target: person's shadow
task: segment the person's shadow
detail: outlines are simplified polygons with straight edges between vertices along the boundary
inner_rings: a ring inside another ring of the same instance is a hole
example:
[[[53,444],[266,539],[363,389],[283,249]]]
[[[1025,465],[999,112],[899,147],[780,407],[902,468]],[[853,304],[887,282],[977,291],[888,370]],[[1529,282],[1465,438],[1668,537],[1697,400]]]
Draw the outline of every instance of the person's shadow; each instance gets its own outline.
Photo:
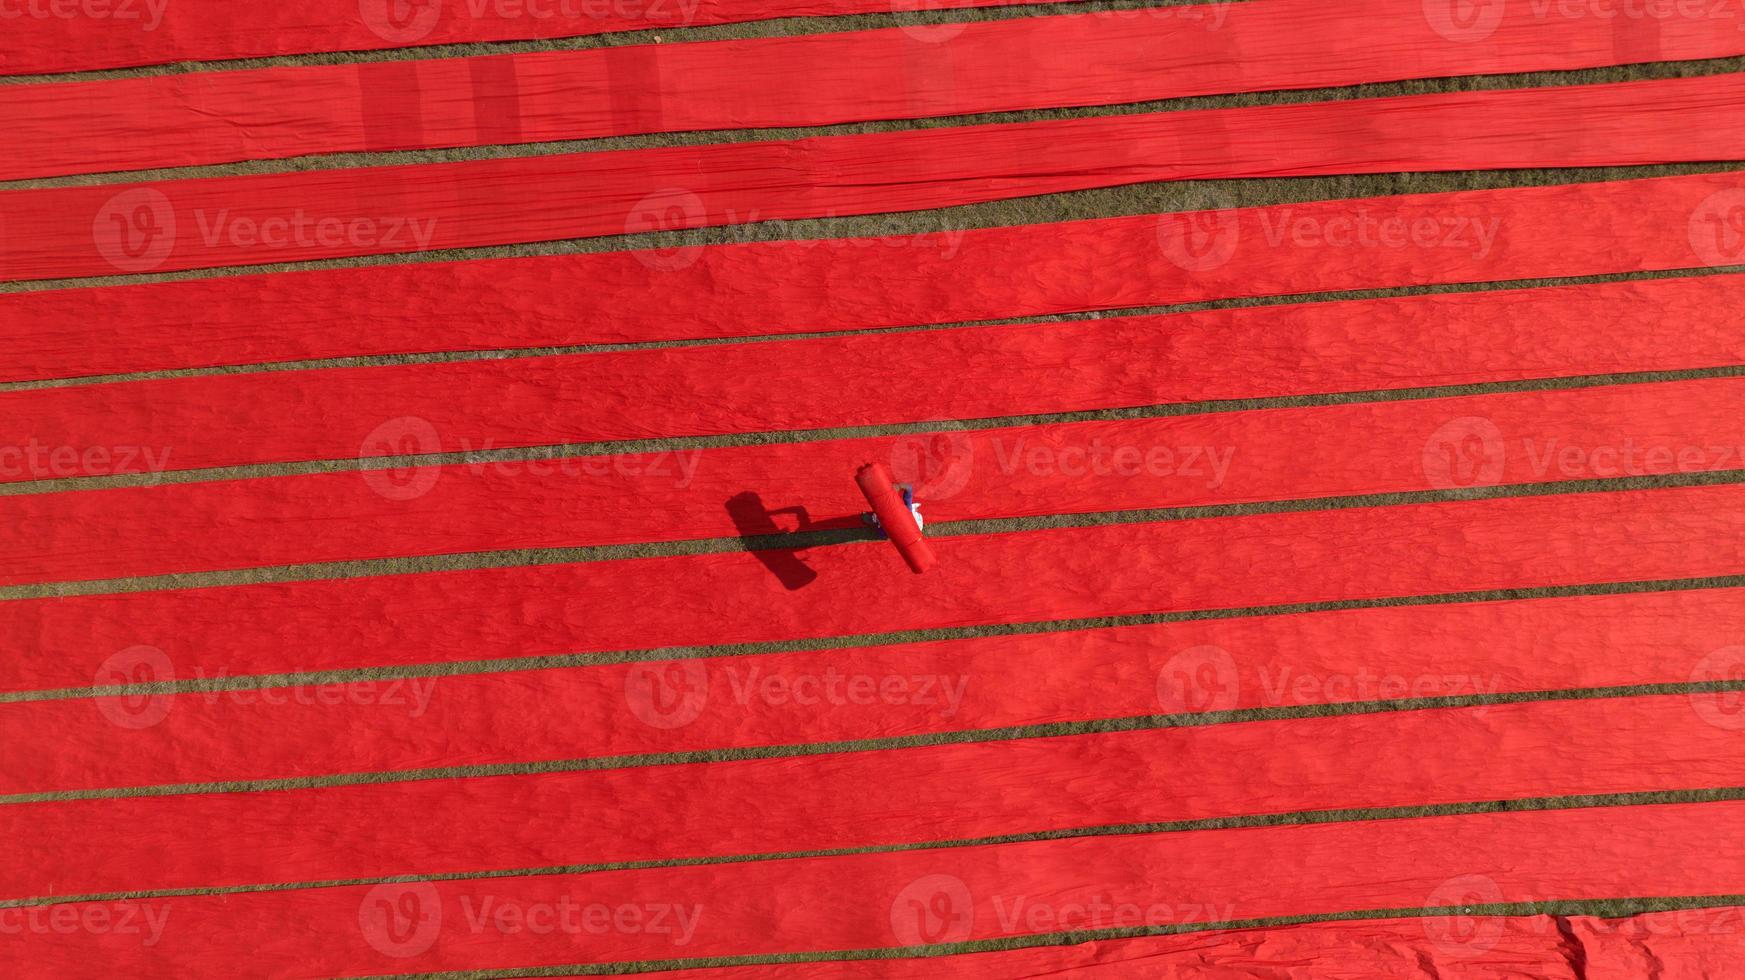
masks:
[[[744,491],[727,499],[726,509],[748,550],[790,591],[805,587],[817,579],[818,573],[800,557],[799,550],[856,536],[851,529],[859,526],[859,516],[837,518],[815,523],[804,506],[769,509],[756,491]],[[793,515],[795,526],[790,529],[781,527],[776,520],[778,515]]]

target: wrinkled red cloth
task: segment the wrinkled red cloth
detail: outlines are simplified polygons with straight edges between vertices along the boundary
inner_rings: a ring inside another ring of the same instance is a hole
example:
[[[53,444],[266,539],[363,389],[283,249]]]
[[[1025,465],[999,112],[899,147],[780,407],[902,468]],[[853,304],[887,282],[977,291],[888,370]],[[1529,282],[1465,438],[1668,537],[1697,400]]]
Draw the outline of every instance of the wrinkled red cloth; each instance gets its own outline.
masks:
[[[1421,0],[1267,0],[1253,3],[1177,6],[1138,11],[896,28],[835,34],[512,54],[474,58],[277,68],[0,88],[0,125],[13,151],[0,160],[0,180],[199,165],[333,153],[540,142],[664,132],[807,126],[1071,106],[1098,106],[1223,93],[1340,86],[1413,78],[1572,69],[1663,60],[1709,59],[1745,54],[1745,36],[1733,17],[1543,17],[1528,6],[1508,3],[1478,43],[1454,43],[1454,23],[1433,24]]]
[[[770,335],[958,322],[1258,296],[1745,264],[1745,176],[1735,172],[1616,182],[1381,197],[874,238],[805,240],[529,258],[406,264],[0,295],[0,382],[359,355]],[[1218,209],[1215,194],[1198,205]]]
[[[0,963],[13,973],[52,978],[165,971],[180,976],[226,971],[241,961],[257,972],[300,977],[550,966],[886,948],[1057,934],[1077,928],[1201,925],[1291,916],[1424,909],[1431,913],[1426,937],[1456,955],[1496,943],[1506,926],[1467,909],[1534,901],[1734,896],[1745,869],[1745,802],[1637,805],[1112,836],[720,864],[358,885],[70,904],[64,917],[131,910],[142,935],[102,937],[44,929],[27,944],[0,944]],[[144,922],[164,924],[156,944],[142,944]],[[412,817],[398,812],[381,819],[404,824]]]
[[[163,649],[179,677],[272,673],[872,634],[904,630],[1532,587],[1725,576],[1745,573],[1745,487],[1725,485],[1341,509],[934,538],[941,565],[925,577],[892,573],[888,543],[869,541],[810,549],[800,555],[815,580],[798,590],[767,564],[771,553],[742,552],[21,600],[0,603],[0,634],[34,638],[0,663],[0,690],[88,687],[114,652],[145,644]]]
[[[0,280],[41,280],[277,263],[560,240],[782,220],[912,211],[1154,181],[1488,169],[1621,166],[1745,159],[1745,73],[1597,85],[1454,93],[966,126],[761,142],[704,145],[0,192],[7,234],[0,242]]]

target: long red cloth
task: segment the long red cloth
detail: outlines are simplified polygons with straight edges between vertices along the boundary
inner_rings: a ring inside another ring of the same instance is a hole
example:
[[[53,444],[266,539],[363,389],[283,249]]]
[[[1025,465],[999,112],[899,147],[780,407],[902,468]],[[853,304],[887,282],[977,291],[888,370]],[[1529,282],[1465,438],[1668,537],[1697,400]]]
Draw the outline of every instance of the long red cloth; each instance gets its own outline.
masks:
[[[80,186],[0,192],[8,236],[0,243],[0,280],[58,279],[408,253],[794,219],[911,211],[1153,181],[1488,169],[1616,166],[1745,159],[1745,73],[1663,80],[1065,119],[787,140],[224,177],[127,185]]]
[[[114,680],[104,662],[142,645],[159,648],[181,678],[495,659],[553,654],[844,636],[903,630],[1530,587],[1724,576],[1745,573],[1745,486],[1718,486],[1467,501],[1099,526],[933,539],[941,565],[926,576],[910,576],[886,542],[869,541],[794,552],[740,552],[0,602],[0,635],[35,638],[0,664],[0,688],[11,690],[141,682],[139,670]]]
[[[0,75],[58,73],[158,64],[493,41],[554,38],[809,16],[834,16],[1009,5],[1016,0],[949,0],[945,3],[879,0],[600,0],[429,0],[309,0],[298,4],[241,5],[225,0],[126,0],[78,5],[38,0],[11,0],[4,8],[6,31],[0,34]],[[918,21],[911,26],[925,33],[929,25]]]
[[[1733,265],[1745,260],[1745,180],[1738,172],[1633,181],[1399,196],[888,237],[792,241],[530,258],[382,266],[0,295],[0,382],[368,354],[513,348],[796,333],[942,323],[1267,295]]]
[[[1107,105],[1198,95],[1359,84],[1409,78],[1572,69],[1631,62],[1717,58],[1745,53],[1745,35],[1735,17],[1541,17],[1529,6],[1509,5],[1480,43],[1456,43],[1424,14],[1422,0],[1260,0],[1250,3],[1014,19],[920,30],[897,28],[836,34],[513,54],[477,58],[275,68],[0,88],[0,130],[9,134],[12,152],[0,161],[0,179],[136,170],[332,153],[538,142],[660,132],[804,126],[1068,106]],[[1361,33],[1363,45],[1342,43]]]
[[[542,460],[516,460],[0,496],[0,584],[103,579],[306,563],[506,550],[625,544],[857,527],[866,505],[849,478],[865,460],[883,460],[915,488],[928,522],[958,521],[1672,474],[1745,470],[1745,450],[1736,423],[1745,413],[1745,380],[1730,378],[1592,388],[940,432],[899,436]],[[1653,340],[1641,319],[1620,315],[1621,336]],[[1507,354],[1542,347],[1458,346],[1462,351]],[[1691,337],[1689,320],[1664,339],[1667,347]],[[392,428],[410,435],[417,427],[408,421]],[[1276,340],[1267,351],[1290,353]],[[1465,322],[1491,325],[1483,314]]]
[[[0,710],[0,740],[13,748],[0,794],[633,756],[855,740],[1091,720],[1354,702],[1733,680],[1745,652],[1729,645],[1745,635],[1745,591],[1716,589],[1493,602],[1382,607],[825,650],[247,689],[20,702]],[[1724,725],[1745,725],[1745,698],[1729,693],[1693,694],[1691,709]],[[106,672],[96,683],[126,681]]]
[[[1463,909],[1499,903],[1736,895],[1745,867],[1745,802],[1515,812],[1092,838],[791,860],[435,882],[405,882],[234,894],[72,903],[60,921],[105,921],[106,930],[30,928],[29,909],[6,912],[19,935],[0,947],[0,963],[19,975],[62,976],[228,973],[244,961],[254,970],[288,976],[370,975],[449,970],[498,969],[884,948],[1063,933],[1079,929],[1152,928],[1359,911],[1439,910],[1433,936],[1460,949],[1481,940]]]
[[[1505,980],[1633,980],[1656,973],[1664,980],[1713,980],[1745,956],[1745,908],[1695,907],[1609,918],[1590,915],[1461,917],[1455,915],[1320,922],[1252,929],[1195,931],[1135,939],[1115,939],[928,958],[887,958],[662,971],[646,974],[656,980],[1001,980],[1067,975],[1105,980],[1147,980],[1158,977],[1194,977],[1227,970],[1238,976],[1286,976],[1310,963],[1362,977],[1423,980],[1452,976]]]
[[[1477,292],[1019,326],[1003,326],[517,359],[213,375],[0,392],[0,482],[314,460],[391,456],[655,438],[1014,416],[1177,403],[1745,365],[1745,338],[1735,328],[1732,312],[1745,296],[1745,277],[1727,276],[1513,292]]]
[[[1745,757],[1739,717],[1726,727],[1695,711],[1684,694],[1659,697],[1420,710],[770,759],[647,766],[599,771],[429,780],[302,789],[20,803],[0,806],[0,833],[30,860],[0,866],[0,898],[92,895],[132,891],[461,873],[972,840],[1007,835],[1256,815],[1713,788],[1732,785]],[[213,847],[226,840],[271,840],[271,847]],[[330,737],[325,730],[302,732],[310,743]],[[249,738],[251,726],[223,733],[228,738]]]

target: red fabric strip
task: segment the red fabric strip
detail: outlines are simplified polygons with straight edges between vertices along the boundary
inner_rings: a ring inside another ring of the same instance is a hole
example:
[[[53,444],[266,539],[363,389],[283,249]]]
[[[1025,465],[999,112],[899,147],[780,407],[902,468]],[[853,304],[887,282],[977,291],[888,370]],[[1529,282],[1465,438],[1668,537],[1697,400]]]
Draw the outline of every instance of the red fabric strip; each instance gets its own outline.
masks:
[[[156,272],[547,241],[762,221],[909,211],[1059,192],[1179,179],[1651,164],[1745,158],[1745,73],[1588,86],[1475,92],[915,130],[781,141],[672,147],[437,164],[285,173],[137,184],[20,190],[0,194],[8,235],[0,245],[0,279],[23,280]]]
[[[112,3],[56,3],[51,0],[7,0],[0,12],[7,29],[0,37],[0,75],[71,72],[158,64],[493,41],[571,37],[625,31],[688,27],[804,16],[829,16],[1007,5],[1015,0],[950,0],[922,3],[911,0],[674,0],[526,0],[312,0],[294,5],[240,6],[224,0],[116,0]],[[912,29],[926,33],[930,28],[916,23]]]
[[[19,937],[0,947],[0,961],[35,976],[227,973],[245,959],[253,970],[289,976],[361,975],[878,948],[1056,933],[1087,926],[1164,926],[1365,910],[1448,909],[1428,932],[1434,940],[1472,946],[1475,921],[1453,910],[1478,904],[1733,894],[1745,869],[1745,802],[1506,813],[1083,839],[786,861],[447,882],[422,882],[70,905],[62,920],[132,909],[131,933],[35,928],[18,912]],[[147,913],[162,927],[150,934]],[[1667,845],[1700,840],[1702,847]]]
[[[936,32],[898,28],[850,33],[361,65],[279,68],[31,86],[0,90],[0,129],[10,134],[16,152],[0,163],[0,180],[210,164],[315,154],[536,142],[661,132],[803,126],[1066,106],[1110,105],[1196,95],[1345,85],[1410,78],[1584,68],[1628,62],[1716,58],[1745,53],[1745,36],[1737,17],[1544,18],[1527,7],[1507,7],[1482,43],[1460,43],[1424,14],[1422,0],[1352,0],[1332,7],[1319,0],[1265,0],[1246,4],[1155,8],[1121,17],[1104,13],[966,24]],[[626,71],[644,84],[623,92]],[[1367,40],[1361,47],[1340,43],[1357,33]]]
[[[1731,310],[1745,300],[1745,277],[1728,276],[1514,292],[1480,292],[1115,319],[503,360],[214,375],[0,393],[0,482],[310,460],[389,456],[650,438],[1012,416],[1177,403],[1745,364],[1745,341],[1734,327]],[[1390,346],[1388,357],[1373,356],[1377,343]]]
[[[706,968],[646,974],[664,980],[865,980],[1006,980],[1067,975],[1105,980],[1203,976],[1227,970],[1230,976],[1284,977],[1312,962],[1318,972],[1418,980],[1452,976],[1490,980],[1630,980],[1656,974],[1666,980],[1712,980],[1745,955],[1745,908],[1689,908],[1617,918],[1586,916],[1524,916],[1458,920],[1451,917],[1335,921],[1247,930],[1221,930],[941,957]]]
[[[535,775],[435,780],[255,793],[224,793],[26,803],[0,807],[0,831],[32,860],[0,868],[0,898],[68,896],[165,889],[439,874],[966,840],[1010,834],[1251,815],[1632,792],[1674,791],[1728,785],[1745,762],[1745,739],[1692,710],[1691,700],[1681,695],[1593,702],[1551,702],[1289,720],[802,757]],[[271,846],[211,847],[224,840],[272,842]],[[224,734],[248,739],[247,728]]]
[[[0,742],[13,747],[0,793],[277,778],[828,742],[1097,719],[1391,699],[1726,680],[1745,654],[1724,644],[1745,636],[1745,591],[1725,589],[1338,611],[846,649],[209,693],[22,702],[0,710]],[[1694,695],[1692,708],[1723,726],[1745,726],[1737,695]]]
[[[657,453],[387,469],[1,497],[0,584],[102,579],[332,561],[739,536],[858,526],[866,506],[849,477],[867,460],[884,461],[916,488],[927,521],[939,522],[1745,469],[1736,427],[1745,410],[1745,379],[1713,380],[1225,413]],[[1565,352],[1539,343],[1552,322],[1527,316],[1535,306],[1516,297],[1487,311],[1449,321],[1411,316],[1412,327],[1447,339],[1453,352],[1505,357],[1515,367],[1531,352]],[[1696,320],[1712,316],[1715,346],[1735,343],[1719,321],[1723,306],[1690,307],[1663,337],[1646,328],[1654,316],[1631,316],[1627,286],[1594,289],[1597,317],[1568,316],[1569,327],[1618,325],[1589,352],[1628,359],[1612,339],[1676,358],[1676,345],[1696,338]],[[1252,351],[1289,363],[1300,353],[1276,339],[1249,343],[1227,324],[1209,330],[1233,351],[1209,361],[1185,352],[1181,362],[1217,364],[1237,374]],[[1497,327],[1517,314],[1533,330],[1531,342],[1466,337],[1456,326]],[[1093,363],[1060,374],[1062,380],[1094,374],[1096,346],[1066,334],[1050,342],[1085,353]],[[365,447],[402,445],[396,435],[426,431],[405,420]],[[1155,331],[1180,351],[1186,329]],[[1445,382],[1456,374],[1425,368],[1423,377]],[[1367,334],[1381,317],[1352,316]],[[1146,381],[1179,374],[1164,366]],[[839,373],[836,395],[853,386]],[[776,384],[773,397],[801,390]],[[673,396],[698,394],[675,384]]]
[[[798,241],[501,260],[400,265],[0,295],[0,341],[8,351],[0,381],[370,354],[662,340],[872,328],[1333,290],[1682,268],[1745,263],[1745,180],[1737,172],[1624,182],[1331,201],[1185,215],[1146,216],[889,238]]]
[[[0,666],[4,689],[58,688],[228,674],[236,675],[862,634],[913,629],[1539,586],[1720,576],[1745,573],[1745,487],[1723,486],[1457,502],[936,538],[940,566],[925,576],[910,576],[886,542],[872,541],[793,552],[748,552],[0,602],[0,635],[35,638]],[[168,655],[155,669],[121,671],[103,662],[144,644]]]

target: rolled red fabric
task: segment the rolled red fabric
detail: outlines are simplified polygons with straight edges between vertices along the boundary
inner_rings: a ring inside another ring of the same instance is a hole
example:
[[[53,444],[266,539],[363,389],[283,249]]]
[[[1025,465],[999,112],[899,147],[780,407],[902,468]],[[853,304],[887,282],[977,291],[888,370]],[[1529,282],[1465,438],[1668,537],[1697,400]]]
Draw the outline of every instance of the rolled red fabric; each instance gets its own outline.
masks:
[[[888,468],[880,462],[865,464],[857,473],[856,479],[880,525],[910,568],[915,574],[922,574],[937,565],[937,558],[924,539],[920,528],[904,502],[894,489],[894,479]]]

